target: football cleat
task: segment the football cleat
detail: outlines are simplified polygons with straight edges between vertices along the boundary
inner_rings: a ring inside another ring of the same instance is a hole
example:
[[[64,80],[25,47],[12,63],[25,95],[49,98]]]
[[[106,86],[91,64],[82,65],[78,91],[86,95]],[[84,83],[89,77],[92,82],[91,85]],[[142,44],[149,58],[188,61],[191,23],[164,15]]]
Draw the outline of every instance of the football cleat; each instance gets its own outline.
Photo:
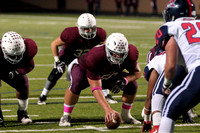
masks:
[[[198,117],[198,116],[193,110],[195,109],[191,109],[188,111],[188,115],[192,118]]]
[[[18,122],[23,123],[21,124],[25,124],[32,123],[32,121],[29,117],[27,111],[23,110],[18,110],[17,113],[18,118]]]
[[[140,124],[142,123],[130,115],[129,117],[128,115],[128,117],[124,115],[125,116],[121,115],[122,119],[122,123],[129,124]]]
[[[46,104],[45,100],[46,102],[47,96],[43,95],[41,96],[39,96],[38,101],[38,105],[45,105]]]
[[[71,116],[69,115],[65,115],[60,118],[59,126],[64,126],[68,127],[71,126]]]
[[[119,103],[109,94],[106,96],[105,97],[107,102],[111,104]]]
[[[151,133],[158,133],[159,127],[159,125],[156,125],[152,127],[154,128],[151,130]]]

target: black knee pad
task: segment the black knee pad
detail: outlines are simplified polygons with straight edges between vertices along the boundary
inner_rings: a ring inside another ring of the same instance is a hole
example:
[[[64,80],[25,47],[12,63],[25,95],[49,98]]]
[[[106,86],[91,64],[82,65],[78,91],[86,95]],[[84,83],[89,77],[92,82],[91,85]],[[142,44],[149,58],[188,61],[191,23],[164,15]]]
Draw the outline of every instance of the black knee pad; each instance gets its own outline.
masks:
[[[49,81],[53,83],[53,82],[57,82],[57,81],[63,74],[64,73],[59,73],[55,67],[51,72],[48,78]]]

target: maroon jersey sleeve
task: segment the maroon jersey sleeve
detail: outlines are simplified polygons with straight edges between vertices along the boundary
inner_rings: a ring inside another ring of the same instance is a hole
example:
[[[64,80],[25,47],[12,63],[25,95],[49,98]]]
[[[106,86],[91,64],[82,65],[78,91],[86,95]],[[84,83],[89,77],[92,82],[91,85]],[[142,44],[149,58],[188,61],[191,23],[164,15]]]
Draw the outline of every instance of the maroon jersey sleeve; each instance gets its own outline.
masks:
[[[135,69],[134,68],[136,67],[138,58],[139,57],[139,53],[137,48],[133,45],[129,44],[129,52],[127,57],[122,65],[125,65],[125,67],[129,72],[130,74],[134,73]]]
[[[68,27],[70,28],[65,28],[61,34],[60,37],[62,41],[68,44],[71,43],[76,39],[77,39],[78,36],[79,38],[78,28],[76,27]]]
[[[16,69],[19,73],[19,74],[23,75],[27,73],[28,73],[33,70],[34,66],[34,62],[33,58],[36,54],[38,50],[37,47],[36,43],[31,39],[27,38],[25,38],[24,41],[26,48],[26,50],[23,56],[23,59],[22,59],[17,67],[17,69]]]
[[[99,39],[99,42],[104,42],[106,39],[106,31],[103,29],[99,27],[97,27],[97,31],[96,35]]]

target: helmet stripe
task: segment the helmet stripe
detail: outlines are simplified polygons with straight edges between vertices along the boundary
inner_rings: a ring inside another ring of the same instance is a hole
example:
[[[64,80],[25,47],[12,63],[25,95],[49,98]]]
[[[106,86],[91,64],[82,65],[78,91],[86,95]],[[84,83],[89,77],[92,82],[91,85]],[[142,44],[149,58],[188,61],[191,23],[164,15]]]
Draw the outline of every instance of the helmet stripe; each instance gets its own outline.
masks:
[[[189,17],[193,16],[192,15],[192,5],[191,0],[187,0],[189,7]]]

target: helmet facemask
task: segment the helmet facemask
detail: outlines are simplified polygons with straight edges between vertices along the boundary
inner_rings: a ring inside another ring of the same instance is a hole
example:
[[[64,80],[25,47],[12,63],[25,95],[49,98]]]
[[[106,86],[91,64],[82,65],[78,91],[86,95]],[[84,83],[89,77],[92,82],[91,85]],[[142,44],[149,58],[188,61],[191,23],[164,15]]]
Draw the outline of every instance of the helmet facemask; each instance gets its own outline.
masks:
[[[95,37],[96,36],[97,28],[96,24],[96,20],[92,14],[87,13],[83,13],[83,14],[79,16],[77,23],[78,28],[79,32],[79,33],[83,38],[87,39],[91,39]]]
[[[117,64],[119,65],[123,63],[128,54],[128,42],[124,35],[120,33],[113,33],[107,38],[106,43],[105,49],[106,51],[106,55],[109,62],[113,64]]]
[[[97,27],[95,26],[91,27],[87,26],[89,27],[84,26],[80,26],[79,29],[79,33],[83,38],[87,39],[91,39],[95,37],[96,35]]]
[[[23,57],[23,55],[25,51],[25,46],[23,38],[18,34],[16,32],[10,31],[12,32],[8,32],[3,35],[2,40],[1,46],[4,56],[5,59],[12,64],[16,64],[20,62]]]

